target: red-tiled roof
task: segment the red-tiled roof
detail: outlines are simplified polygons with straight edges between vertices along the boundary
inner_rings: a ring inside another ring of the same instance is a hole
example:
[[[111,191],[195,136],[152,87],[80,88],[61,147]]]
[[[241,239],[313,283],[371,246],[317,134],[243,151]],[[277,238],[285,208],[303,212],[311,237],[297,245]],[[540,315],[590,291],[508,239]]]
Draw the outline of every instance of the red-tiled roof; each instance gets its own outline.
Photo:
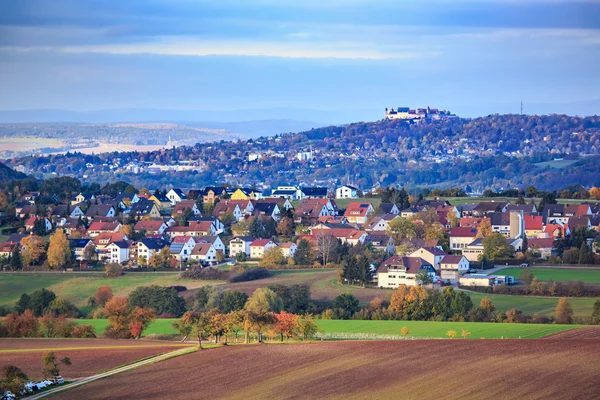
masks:
[[[263,247],[272,241],[269,239],[256,239],[249,245],[252,247]]]
[[[555,239],[553,238],[542,238],[538,239],[528,239],[527,241],[529,249],[534,247],[540,249],[552,249],[554,246]]]
[[[528,230],[542,230],[543,228],[543,217],[541,216],[527,216],[527,215],[523,217],[524,221],[525,229]]]
[[[474,228],[468,227],[455,227],[450,230],[449,236],[454,237],[476,237],[478,231]]]

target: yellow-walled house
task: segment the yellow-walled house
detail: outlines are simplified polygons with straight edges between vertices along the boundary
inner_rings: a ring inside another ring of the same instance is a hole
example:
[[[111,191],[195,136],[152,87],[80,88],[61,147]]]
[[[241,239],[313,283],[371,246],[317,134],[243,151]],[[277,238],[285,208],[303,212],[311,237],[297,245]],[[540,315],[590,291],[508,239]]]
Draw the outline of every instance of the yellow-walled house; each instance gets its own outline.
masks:
[[[257,200],[262,198],[262,191],[261,191],[254,189],[238,188],[231,196],[231,200]]]
[[[149,197],[149,200],[154,202],[160,210],[169,209],[172,205],[169,199],[164,195],[153,195]]]

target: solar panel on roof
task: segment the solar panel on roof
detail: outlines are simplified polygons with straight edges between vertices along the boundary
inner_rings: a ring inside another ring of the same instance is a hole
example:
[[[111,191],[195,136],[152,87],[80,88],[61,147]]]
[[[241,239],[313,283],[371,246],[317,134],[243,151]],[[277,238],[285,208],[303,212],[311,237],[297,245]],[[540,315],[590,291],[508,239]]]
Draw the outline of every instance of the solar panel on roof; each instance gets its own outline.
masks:
[[[360,204],[360,208],[368,208],[369,206],[369,204]]]

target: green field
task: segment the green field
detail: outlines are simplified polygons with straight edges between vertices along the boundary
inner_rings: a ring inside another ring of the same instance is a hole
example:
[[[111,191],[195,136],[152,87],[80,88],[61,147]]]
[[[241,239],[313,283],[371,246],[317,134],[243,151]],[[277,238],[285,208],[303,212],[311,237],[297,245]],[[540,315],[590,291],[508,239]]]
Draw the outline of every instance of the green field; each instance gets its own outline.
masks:
[[[590,269],[591,270],[579,269],[555,269],[533,268],[528,268],[538,280],[543,280],[545,281],[551,279],[558,282],[573,281],[582,281],[586,283],[600,283],[600,269],[596,270]],[[507,268],[494,273],[500,275],[509,275],[518,279],[524,269],[520,268]]]
[[[400,329],[405,326],[409,329],[409,336],[425,338],[445,338],[447,330],[456,330],[459,336],[462,329],[472,332],[469,338],[474,339],[484,338],[488,339],[495,338],[537,338],[562,331],[579,327],[578,325],[557,325],[488,323],[454,322],[410,321],[331,320],[317,320],[318,327],[325,333],[392,335],[400,335]],[[178,334],[171,325],[176,319],[158,319],[145,331],[143,335],[164,334]],[[107,320],[75,320],[80,324],[91,324],[95,326],[97,335],[103,333],[107,325]]]
[[[504,311],[514,308],[518,308],[525,313],[533,315],[535,313],[544,314],[549,316],[553,316],[559,298],[555,297],[545,297],[523,296],[506,295],[477,293],[469,292],[471,298],[474,305],[478,305],[482,298],[486,296],[490,298],[497,310]],[[568,300],[572,307],[575,316],[590,316],[593,310],[593,303],[599,299],[593,298],[569,298]]]
[[[534,164],[536,165],[536,166],[541,168],[550,167],[556,169],[561,169],[567,167],[572,164],[580,160],[553,160],[551,161],[542,162]]]
[[[139,286],[157,285],[161,286],[182,285],[192,289],[208,284],[223,283],[219,281],[204,281],[178,280],[178,273],[130,273],[118,278],[107,278],[100,274],[45,273],[35,274],[27,274],[0,274],[0,305],[9,305],[14,304],[22,293],[29,293],[38,289],[45,288],[54,292],[59,297],[69,300],[79,307],[86,307],[88,297],[93,296],[96,290],[101,286],[110,286],[114,295],[126,295]]]
[[[326,333],[352,333],[388,335],[400,335],[401,328],[405,326],[410,330],[408,336],[414,337],[445,338],[447,330],[455,330],[459,336],[463,329],[472,333],[467,338],[475,339],[484,338],[488,339],[497,338],[537,338],[562,331],[577,328],[577,325],[524,324],[486,323],[460,322],[409,321],[386,321],[354,320],[318,320],[318,327]]]
[[[468,203],[491,202],[510,202],[511,204],[515,204],[518,198],[508,197],[489,197],[491,198],[483,197],[449,197],[444,199],[448,201],[453,205],[458,205]],[[585,202],[597,202],[597,200],[583,199],[557,199],[558,204],[579,204]],[[533,199],[537,205],[539,204],[540,198],[526,198],[525,201],[529,204]]]

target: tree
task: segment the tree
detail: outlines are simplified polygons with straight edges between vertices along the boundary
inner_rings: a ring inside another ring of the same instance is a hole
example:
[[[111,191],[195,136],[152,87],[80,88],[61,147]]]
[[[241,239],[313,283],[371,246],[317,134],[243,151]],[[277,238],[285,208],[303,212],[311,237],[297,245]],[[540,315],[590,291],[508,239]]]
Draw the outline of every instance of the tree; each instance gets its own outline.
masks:
[[[522,270],[519,276],[519,279],[525,283],[527,285],[531,285],[532,282],[534,278],[534,274],[529,270],[527,269],[523,269],[525,270]]]
[[[492,303],[489,297],[486,296],[482,298],[480,302],[479,307],[484,310],[489,314],[493,313],[495,311],[495,307]]]
[[[219,264],[223,263],[225,261],[226,257],[224,251],[219,249],[219,250],[216,251],[216,259]]]
[[[248,300],[245,305],[245,310],[253,312],[257,314],[272,312],[280,312],[283,308],[283,302],[281,298],[272,290],[268,288],[259,288],[254,291],[252,295]]]
[[[477,238],[484,238],[489,237],[493,233],[490,220],[489,218],[483,218],[480,224],[478,225],[477,230]]]
[[[281,248],[277,246],[274,246],[267,249],[264,253],[264,255],[260,262],[260,266],[267,268],[275,268],[279,267],[285,263],[285,257]]]
[[[220,220],[224,225],[228,227],[229,226],[234,222],[236,221],[236,219],[232,211],[228,211],[224,213],[224,214],[220,216]],[[191,215],[191,209],[190,211],[190,217]]]
[[[155,310],[145,308],[135,307],[132,313],[131,322],[130,332],[135,339],[139,339],[144,331],[150,324],[156,320],[156,314]]]
[[[104,307],[109,300],[113,297],[112,289],[108,286],[100,286],[96,291],[94,295],[94,300],[96,305],[100,307]]]
[[[13,365],[7,365],[2,368],[2,378],[0,378],[0,388],[10,392],[18,396],[22,391],[25,385],[29,380],[26,374],[19,368]]]
[[[123,269],[121,265],[116,263],[110,263],[105,266],[105,275],[108,277],[118,277],[122,275],[123,273]]]
[[[511,257],[513,253],[513,248],[500,233],[493,233],[483,239],[483,244],[484,248],[483,255],[486,260],[493,261],[498,259],[502,259]]]
[[[49,290],[43,288],[33,292],[29,295],[25,294],[22,295],[17,304],[16,311],[22,314],[27,309],[31,310],[33,314],[38,317],[43,315],[46,311],[50,305],[56,298],[56,294]]]
[[[438,221],[430,225],[426,225],[425,234],[425,239],[430,240],[435,240],[445,249],[449,249],[449,240],[443,226]]]
[[[274,315],[276,320],[273,328],[275,332],[279,334],[282,342],[284,341],[284,338],[289,338],[294,332],[297,327],[298,323],[298,316],[294,314],[288,313],[283,311]]]
[[[296,265],[311,265],[314,259],[314,257],[310,243],[306,239],[302,239],[298,244],[296,251],[294,255],[294,261]]]
[[[581,264],[589,264],[593,263],[594,256],[591,250],[587,245],[586,241],[582,241],[579,251],[579,258],[578,263]]]
[[[401,284],[394,292],[391,299],[389,309],[393,312],[398,314],[401,316],[405,314],[408,306],[407,298],[409,294],[409,289],[407,285]]]
[[[306,284],[295,284],[290,286],[278,285],[273,285],[268,287],[275,292],[279,297],[283,299],[283,309],[288,312],[296,314],[304,313],[308,309],[310,298],[310,287]]]
[[[154,268],[165,268],[170,267],[171,252],[170,251],[170,247],[166,246],[160,250],[161,251],[156,252],[152,255],[148,261],[149,265]]]
[[[133,308],[154,309],[157,315],[168,315],[174,317],[180,317],[185,311],[185,301],[173,287],[165,287],[153,285],[148,287],[138,287],[129,294],[128,301],[129,307]]]
[[[317,256],[323,266],[327,265],[337,253],[339,248],[339,242],[337,238],[321,229],[316,233],[317,247]]]
[[[589,192],[589,195],[591,199],[600,200],[600,188],[594,186],[594,187],[591,188]]]
[[[446,332],[446,336],[447,336],[452,339],[456,337],[457,333],[455,330],[449,330]]]
[[[201,351],[202,349],[202,340],[206,340],[211,333],[212,327],[212,315],[208,312],[196,312],[188,311],[179,319],[178,325],[180,329],[188,330],[195,335],[198,341],[198,346]]]
[[[57,360],[55,353],[52,350],[44,355],[42,362],[43,366],[42,373],[45,378],[51,378],[60,375],[59,366],[61,364],[67,366],[72,365],[71,360],[67,357],[62,358],[61,360]]]
[[[405,239],[414,239],[417,235],[415,225],[410,219],[403,217],[392,219],[392,221],[389,224],[388,234],[392,236],[395,243],[399,244]]]
[[[279,222],[277,226],[277,234],[281,236],[288,237],[292,236],[294,233],[294,226],[293,221],[291,218],[286,216],[282,218]]]
[[[311,313],[297,319],[297,326],[298,331],[302,338],[302,340],[306,340],[308,338],[313,338],[318,331],[318,328]]]
[[[21,242],[22,248],[21,252],[22,260],[25,265],[35,265],[41,262],[42,257],[45,253],[46,249],[46,243],[42,237],[35,235],[29,235],[22,239]]]
[[[70,320],[63,316],[57,316],[50,314],[45,314],[39,321],[40,327],[39,331],[43,336],[48,338],[61,337],[72,337],[76,324]]]
[[[66,236],[62,230],[58,229],[50,238],[50,243],[48,249],[48,263],[52,269],[62,269],[66,267],[69,262],[71,258],[71,254],[70,245],[69,241]]]
[[[45,218],[36,218],[36,219],[33,226],[32,231],[33,234],[39,236],[45,236],[47,233],[46,225],[46,221]]]
[[[600,299],[598,300],[596,300],[593,306],[593,311],[591,317],[591,323],[594,324],[599,325],[600,323]]]
[[[11,254],[9,262],[9,266],[13,271],[20,270],[22,267],[22,260],[21,253],[19,247],[20,246],[15,246]]]
[[[461,332],[461,337],[462,335],[463,339],[465,339],[472,333],[464,329],[462,329]]]
[[[105,335],[109,337],[118,338],[127,338],[131,336],[130,329],[131,313],[128,304],[127,297],[121,296],[114,296],[105,304],[104,311],[107,316],[109,326],[106,328]]]
[[[408,327],[404,326],[403,326],[400,331],[401,336],[407,337],[410,332]]]
[[[337,319],[351,319],[354,314],[359,311],[359,302],[357,298],[353,295],[348,293],[344,293],[339,295],[334,299],[333,303],[333,307],[335,315]]]
[[[431,273],[427,270],[421,270],[416,274],[415,279],[420,285],[425,286],[429,285],[433,283],[433,278]]]
[[[5,319],[4,324],[9,337],[34,337],[38,335],[39,325],[38,321],[33,314],[31,310],[27,309],[22,314],[14,313],[9,314]]]
[[[249,236],[251,236],[255,238],[261,238],[263,235],[264,229],[263,225],[258,216],[254,216],[256,217],[253,217],[251,222],[248,228],[248,232]]]
[[[573,310],[567,298],[563,297],[559,299],[559,300],[555,310],[555,322],[558,324],[571,324],[573,321]]]
[[[248,299],[248,295],[244,293],[229,289],[227,289],[222,292],[222,298],[221,302],[222,308],[222,312],[227,314],[233,312],[238,311],[243,309]]]

